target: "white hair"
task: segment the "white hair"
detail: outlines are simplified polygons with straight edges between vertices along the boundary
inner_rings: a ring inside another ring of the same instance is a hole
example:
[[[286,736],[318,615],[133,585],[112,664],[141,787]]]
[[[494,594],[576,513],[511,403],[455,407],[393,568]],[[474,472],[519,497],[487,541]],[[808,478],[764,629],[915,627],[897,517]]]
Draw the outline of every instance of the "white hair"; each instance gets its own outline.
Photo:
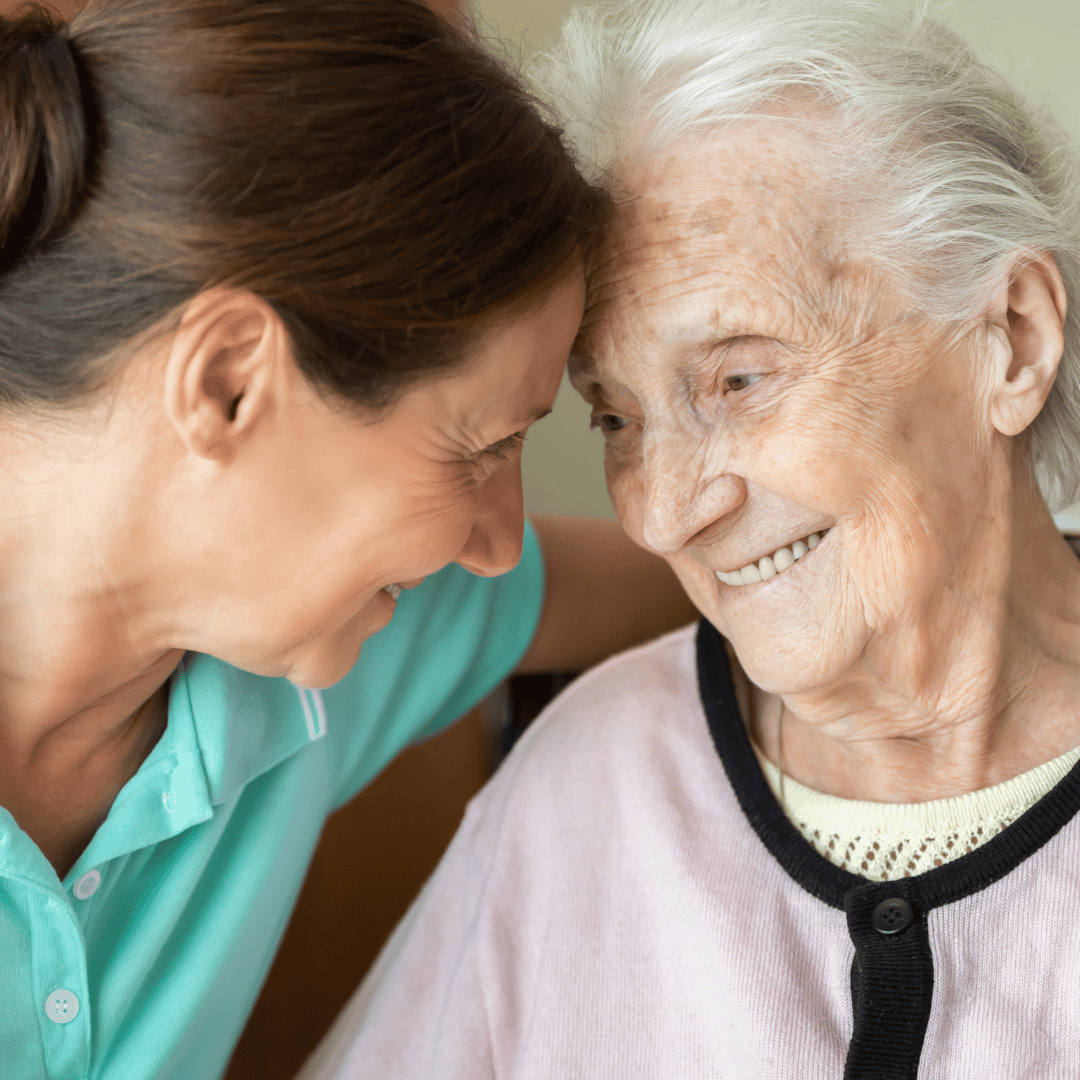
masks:
[[[616,168],[693,133],[710,133],[730,123],[756,118],[792,101],[823,107],[838,130],[827,171],[843,174],[846,190],[873,212],[859,214],[862,253],[889,271],[908,302],[931,319],[966,320],[982,315],[993,291],[1025,252],[1052,252],[1064,281],[1068,300],[1064,355],[1052,392],[1030,431],[1032,460],[1046,499],[1054,510],[1080,497],[1080,170],[1074,146],[1050,113],[1028,101],[956,34],[921,11],[898,13],[871,0],[625,0],[579,6],[564,20],[559,41],[534,56],[528,72],[540,95],[550,103],[586,176],[611,186]]]

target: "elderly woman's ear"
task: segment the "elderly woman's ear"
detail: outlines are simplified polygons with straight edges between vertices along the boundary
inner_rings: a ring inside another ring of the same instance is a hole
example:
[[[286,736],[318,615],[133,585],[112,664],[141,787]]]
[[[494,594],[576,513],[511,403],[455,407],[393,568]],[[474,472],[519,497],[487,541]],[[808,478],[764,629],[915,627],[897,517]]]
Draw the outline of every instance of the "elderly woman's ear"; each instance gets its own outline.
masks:
[[[990,398],[991,418],[995,428],[1003,435],[1015,436],[1027,429],[1041,410],[1053,384],[1064,349],[1063,329],[1066,312],[1066,295],[1064,285],[1053,256],[1045,254],[1027,254],[998,288],[987,311],[991,342],[995,342],[994,375]]]

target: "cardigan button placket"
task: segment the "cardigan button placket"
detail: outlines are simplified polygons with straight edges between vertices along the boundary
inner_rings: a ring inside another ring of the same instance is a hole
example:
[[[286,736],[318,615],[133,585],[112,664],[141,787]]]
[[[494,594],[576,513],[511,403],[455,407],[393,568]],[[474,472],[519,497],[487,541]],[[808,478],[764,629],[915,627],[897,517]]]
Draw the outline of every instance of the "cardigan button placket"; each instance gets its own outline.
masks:
[[[851,890],[844,898],[849,932],[856,954],[851,973],[853,1032],[845,1065],[844,1080],[915,1080],[933,997],[933,960],[929,945],[927,921],[914,884],[905,882],[904,896],[898,895],[897,883],[867,883]]]

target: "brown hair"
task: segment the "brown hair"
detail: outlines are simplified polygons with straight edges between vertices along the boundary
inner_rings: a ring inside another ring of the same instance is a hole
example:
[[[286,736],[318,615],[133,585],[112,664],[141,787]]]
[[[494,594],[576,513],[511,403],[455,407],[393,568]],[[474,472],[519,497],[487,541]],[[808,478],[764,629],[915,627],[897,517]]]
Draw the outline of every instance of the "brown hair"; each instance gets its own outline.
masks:
[[[44,8],[30,4],[0,23],[0,405],[67,404],[100,384],[100,360],[177,311],[201,289],[217,284],[249,289],[273,305],[291,336],[298,366],[313,384],[350,402],[378,408],[417,378],[461,364],[471,341],[494,316],[541,298],[565,271],[571,256],[607,217],[608,197],[580,178],[556,128],[547,123],[515,75],[482,48],[472,28],[452,24],[415,0],[97,0],[64,27]]]

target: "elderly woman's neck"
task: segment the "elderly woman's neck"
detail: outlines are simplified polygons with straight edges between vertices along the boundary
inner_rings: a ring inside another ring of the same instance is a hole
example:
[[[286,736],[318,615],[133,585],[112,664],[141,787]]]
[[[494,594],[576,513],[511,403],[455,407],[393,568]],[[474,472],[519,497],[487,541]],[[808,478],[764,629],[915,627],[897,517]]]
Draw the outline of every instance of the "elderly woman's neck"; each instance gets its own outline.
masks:
[[[1080,746],[1080,562],[1043,508],[1012,517],[1025,523],[1014,527],[1008,540],[1010,572],[999,591],[986,593],[973,606],[969,595],[943,595],[931,617],[922,616],[878,639],[856,665],[828,684],[777,697],[753,685],[734,662],[739,699],[752,737],[775,765],[808,787],[840,797],[890,802],[915,802],[955,796],[1002,782]]]

